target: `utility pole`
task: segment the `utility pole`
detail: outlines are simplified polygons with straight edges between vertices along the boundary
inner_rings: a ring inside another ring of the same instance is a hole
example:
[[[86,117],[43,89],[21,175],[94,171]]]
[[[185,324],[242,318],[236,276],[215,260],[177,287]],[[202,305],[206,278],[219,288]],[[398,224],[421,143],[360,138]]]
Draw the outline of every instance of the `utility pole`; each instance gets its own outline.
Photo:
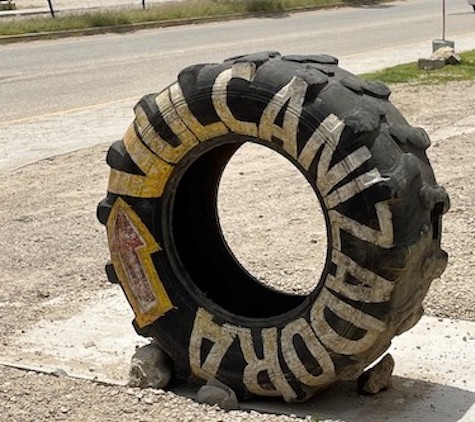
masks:
[[[52,18],[55,18],[55,14],[53,8],[51,0],[48,0],[49,7]]]

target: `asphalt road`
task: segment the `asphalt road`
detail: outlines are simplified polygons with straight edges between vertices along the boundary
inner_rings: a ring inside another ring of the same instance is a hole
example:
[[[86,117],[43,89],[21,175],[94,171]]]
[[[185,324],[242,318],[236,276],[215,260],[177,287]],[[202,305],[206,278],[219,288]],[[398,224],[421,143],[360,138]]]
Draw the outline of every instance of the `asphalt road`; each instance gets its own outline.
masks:
[[[341,58],[357,54],[363,57],[377,50],[427,41],[428,53],[430,55],[430,40],[441,37],[442,18],[440,1],[428,0],[412,0],[358,8],[345,8],[264,18],[257,18],[228,22],[150,30],[120,35],[116,34],[14,44],[0,46],[0,125],[20,120],[29,121],[47,114],[68,112],[86,107],[141,97],[145,93],[158,91],[173,80],[180,69],[192,63],[219,61],[227,57],[247,52],[266,50],[278,50],[284,53],[328,53]],[[447,38],[456,40],[459,36],[475,33],[475,15],[465,0],[451,0],[447,7]]]

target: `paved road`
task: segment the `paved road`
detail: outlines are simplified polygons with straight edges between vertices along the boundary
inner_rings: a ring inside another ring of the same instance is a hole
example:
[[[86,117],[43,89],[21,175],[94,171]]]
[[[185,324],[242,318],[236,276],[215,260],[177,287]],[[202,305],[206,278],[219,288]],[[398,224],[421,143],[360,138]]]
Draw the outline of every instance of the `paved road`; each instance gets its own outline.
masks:
[[[158,91],[174,80],[179,70],[192,63],[219,61],[227,57],[245,52],[277,49],[284,53],[314,53],[325,52],[340,57],[342,66],[356,73],[372,70],[399,63],[413,61],[430,54],[432,39],[440,37],[441,25],[440,2],[432,0],[413,0],[359,8],[346,8],[285,16],[151,30],[122,35],[117,34],[15,44],[0,46],[0,171],[10,169],[44,158],[104,142],[110,142],[121,137],[132,118],[132,107],[143,94]],[[447,25],[447,38],[455,41],[458,49],[471,49],[475,47],[475,17],[465,0],[451,0],[448,8]]]
[[[441,17],[440,2],[432,0],[413,0],[405,2],[388,3],[384,5],[313,12],[275,18],[253,19],[205,25],[198,25],[143,31],[125,35],[109,35],[28,43],[0,46],[0,121],[7,121],[133,97],[157,90],[173,80],[178,70],[191,63],[218,60],[244,52],[270,49],[290,53],[310,53],[325,52],[338,56],[345,56],[360,52],[371,52],[378,49],[425,41],[430,49],[430,40],[440,37]],[[475,17],[465,0],[451,0],[448,9],[447,38],[456,40],[459,35],[475,31]]]

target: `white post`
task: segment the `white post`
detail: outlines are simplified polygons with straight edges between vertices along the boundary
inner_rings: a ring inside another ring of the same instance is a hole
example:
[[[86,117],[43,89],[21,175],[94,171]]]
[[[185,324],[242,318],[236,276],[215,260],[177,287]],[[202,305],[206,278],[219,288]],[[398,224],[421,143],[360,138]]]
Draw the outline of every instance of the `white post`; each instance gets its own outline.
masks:
[[[446,30],[446,1],[444,0],[442,0],[442,16],[443,14],[442,23],[442,40],[445,40]]]

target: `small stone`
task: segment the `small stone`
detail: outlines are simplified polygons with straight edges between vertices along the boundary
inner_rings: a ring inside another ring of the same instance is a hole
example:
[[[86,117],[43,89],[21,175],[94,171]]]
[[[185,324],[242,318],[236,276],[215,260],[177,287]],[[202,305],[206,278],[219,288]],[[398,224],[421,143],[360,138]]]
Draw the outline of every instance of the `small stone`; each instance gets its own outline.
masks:
[[[93,341],[89,341],[83,344],[84,348],[88,349],[87,348],[95,347],[96,345]]]
[[[199,390],[196,398],[199,403],[205,403],[211,405],[217,405],[226,411],[238,409],[239,405],[235,392],[229,387],[223,383],[213,378],[211,378],[206,385],[202,386]]]
[[[67,377],[68,375],[66,371],[60,368],[57,368],[50,374],[56,377]]]
[[[438,60],[443,60],[445,64],[451,65],[455,65],[460,64],[461,60],[460,56],[456,54],[454,48],[446,46],[438,49],[431,55],[431,59]]]
[[[442,68],[446,65],[445,60],[437,59],[431,59],[420,58],[418,61],[418,68],[422,70],[434,70]]]
[[[393,358],[390,354],[386,354],[383,359],[374,366],[362,374],[357,380],[358,390],[359,393],[365,395],[374,395],[389,388],[391,384],[391,378],[395,363]]]
[[[69,412],[70,410],[70,408],[65,406],[64,406],[60,408],[61,413],[64,413],[65,414]]]
[[[132,358],[129,374],[129,386],[144,388],[165,388],[168,384],[170,380],[172,372],[172,365],[168,356],[161,349],[156,342],[153,342],[136,350]]]
[[[148,396],[146,397],[142,400],[145,404],[151,405],[155,402],[153,398]]]
[[[37,291],[37,297],[41,299],[45,299],[50,297],[50,293],[47,291]]]

